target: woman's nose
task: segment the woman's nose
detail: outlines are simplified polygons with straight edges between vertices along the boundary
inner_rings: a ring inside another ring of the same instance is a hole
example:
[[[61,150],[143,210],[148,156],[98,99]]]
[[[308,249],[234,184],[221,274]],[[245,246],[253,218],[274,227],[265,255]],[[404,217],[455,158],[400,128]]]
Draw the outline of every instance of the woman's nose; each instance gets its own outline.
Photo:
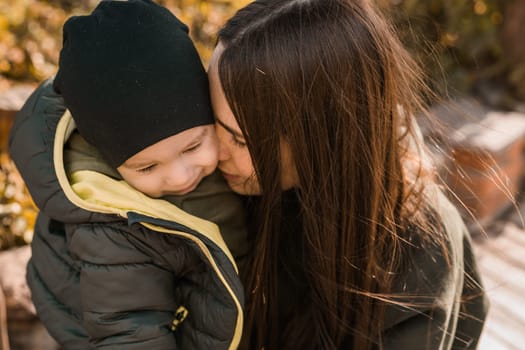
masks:
[[[219,141],[219,150],[218,157],[219,161],[224,161],[229,159],[230,157],[230,153],[228,148],[223,142]]]
[[[228,137],[222,127],[216,125],[215,129],[218,141],[218,149],[219,147],[218,157],[219,161],[224,161],[230,158],[230,152],[228,148],[227,141],[228,143],[227,137]]]

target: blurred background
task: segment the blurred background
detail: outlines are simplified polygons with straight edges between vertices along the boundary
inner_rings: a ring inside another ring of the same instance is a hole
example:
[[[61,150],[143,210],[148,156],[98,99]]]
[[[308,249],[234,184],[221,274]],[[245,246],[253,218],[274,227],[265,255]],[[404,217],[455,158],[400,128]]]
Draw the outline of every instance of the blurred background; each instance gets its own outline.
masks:
[[[433,101],[432,110],[447,128],[447,138],[423,124],[424,137],[440,150],[441,157],[436,158],[442,173],[442,182],[454,190],[466,220],[472,230],[485,282],[492,304],[489,320],[479,349],[520,349],[525,342],[525,263],[522,258],[525,241],[521,213],[525,116],[525,0],[375,0],[379,6],[394,23],[403,41],[425,70],[428,83],[441,99]],[[24,277],[34,223],[37,212],[7,153],[7,139],[13,118],[27,97],[39,83],[56,72],[64,20],[73,15],[89,13],[100,0],[0,0],[0,349],[57,349],[36,318]],[[250,1],[244,0],[157,0],[186,22],[206,67],[214,46],[217,30],[237,10]]]

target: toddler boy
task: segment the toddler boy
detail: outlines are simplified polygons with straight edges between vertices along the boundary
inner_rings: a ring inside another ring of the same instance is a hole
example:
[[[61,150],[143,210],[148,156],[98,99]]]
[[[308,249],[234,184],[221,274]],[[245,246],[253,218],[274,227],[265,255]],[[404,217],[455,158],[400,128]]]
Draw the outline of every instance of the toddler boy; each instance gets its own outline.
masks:
[[[115,349],[221,349],[236,348],[242,328],[243,295],[235,264],[247,253],[242,205],[216,171],[218,150],[208,92],[207,76],[185,25],[164,8],[148,0],[102,1],[90,15],[73,17],[66,22],[58,72],[53,83],[47,81],[33,94],[17,117],[10,136],[10,152],[39,209],[27,278],[38,314],[54,338],[66,349],[108,348]],[[221,324],[220,319],[236,319],[236,324]]]

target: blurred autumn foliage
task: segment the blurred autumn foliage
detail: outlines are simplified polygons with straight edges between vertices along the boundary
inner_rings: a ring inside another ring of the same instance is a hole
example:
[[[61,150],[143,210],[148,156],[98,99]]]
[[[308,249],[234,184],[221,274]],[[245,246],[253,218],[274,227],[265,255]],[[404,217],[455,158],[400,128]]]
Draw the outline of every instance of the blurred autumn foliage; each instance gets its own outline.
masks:
[[[33,228],[37,213],[37,211],[20,177],[17,173],[12,162],[8,159],[7,154],[3,153],[0,156],[0,250],[6,249],[15,246],[26,244],[32,240]]]
[[[508,54],[509,44],[502,41],[502,29],[509,13],[508,7],[521,1],[513,0],[375,0],[393,21],[403,40],[428,73],[430,83],[440,95],[472,94],[494,106],[512,108],[516,103],[525,101],[525,52],[521,61]],[[55,73],[61,44],[62,25],[69,16],[89,13],[100,0],[0,0],[0,92],[8,88],[15,82],[39,82]],[[32,227],[36,211],[12,165],[0,148],[0,249],[28,242],[31,238]],[[186,23],[205,64],[210,57],[218,28],[236,11],[250,0],[156,0],[168,8]],[[4,139],[8,135],[0,135]]]
[[[0,5],[0,90],[5,89],[11,81],[28,81],[39,82],[55,73],[62,40],[62,26],[66,19],[73,15],[88,14],[100,0],[1,0]],[[159,0],[157,2],[167,7],[187,24],[190,28],[190,32],[205,63],[210,56],[215,40],[215,34],[222,23],[237,9],[248,3],[248,0]]]
[[[525,100],[525,64],[510,60],[502,43],[501,30],[505,20],[506,7],[517,0],[377,0],[378,5],[385,10],[395,23],[404,41],[428,71],[432,83],[441,93],[473,93],[486,98],[487,86],[497,85],[505,87],[508,94],[499,101],[489,101],[498,104],[508,104],[517,99]],[[68,16],[89,13],[100,0],[3,0],[0,4],[0,91],[11,81],[39,81],[55,73],[61,42],[61,27]],[[235,10],[247,4],[250,0],[156,0],[167,7],[190,26],[190,32],[205,63],[209,59],[217,30]]]
[[[393,19],[404,42],[425,68],[430,77],[429,82],[442,96],[465,94],[472,94],[490,106],[511,109],[525,100],[525,56],[522,49],[518,56],[515,46],[521,46],[521,38],[510,38],[508,34],[518,36],[525,34],[523,30],[525,2],[518,0],[379,0],[381,5]],[[516,26],[522,27],[521,31]]]

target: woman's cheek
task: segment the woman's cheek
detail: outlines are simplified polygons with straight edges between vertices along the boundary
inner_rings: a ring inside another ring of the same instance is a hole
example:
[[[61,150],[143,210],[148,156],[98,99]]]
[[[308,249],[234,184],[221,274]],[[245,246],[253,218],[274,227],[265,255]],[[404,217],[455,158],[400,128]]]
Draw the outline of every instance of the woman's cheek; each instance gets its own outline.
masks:
[[[255,170],[253,166],[252,160],[250,155],[246,147],[246,149],[239,150],[235,156],[235,157],[238,161],[237,160],[238,167],[242,173],[243,178],[244,177],[250,177],[254,176]]]

